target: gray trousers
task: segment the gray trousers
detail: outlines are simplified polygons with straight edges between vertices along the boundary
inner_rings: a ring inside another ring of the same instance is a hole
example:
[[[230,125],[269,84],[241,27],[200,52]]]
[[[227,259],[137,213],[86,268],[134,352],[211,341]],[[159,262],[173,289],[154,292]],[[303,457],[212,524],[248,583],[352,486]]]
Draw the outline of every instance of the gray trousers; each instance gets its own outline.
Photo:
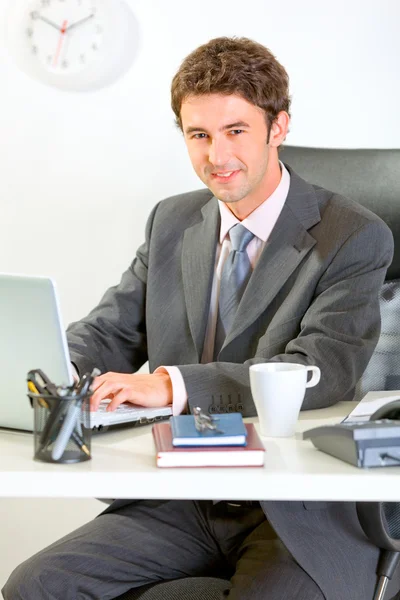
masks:
[[[214,576],[230,579],[223,597],[232,600],[324,600],[320,589],[295,561],[277,537],[258,503],[241,503],[237,506],[223,502],[215,504],[209,501],[149,501],[134,502],[114,512],[102,515],[36,554],[15,569],[2,591],[4,600],[111,600],[128,590],[155,582],[193,576]]]

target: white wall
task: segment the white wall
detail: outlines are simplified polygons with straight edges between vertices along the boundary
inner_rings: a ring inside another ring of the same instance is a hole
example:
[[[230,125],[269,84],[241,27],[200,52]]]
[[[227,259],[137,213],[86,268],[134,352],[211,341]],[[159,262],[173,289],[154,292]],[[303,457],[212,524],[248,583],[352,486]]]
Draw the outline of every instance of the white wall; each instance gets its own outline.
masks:
[[[163,197],[201,186],[191,168],[169,106],[169,87],[171,78],[184,56],[198,45],[218,35],[245,35],[269,46],[289,72],[293,98],[291,131],[287,142],[300,145],[348,147],[400,147],[400,86],[398,73],[400,4],[398,0],[324,0],[259,0],[220,2],[205,0],[197,3],[180,0],[129,0],[142,28],[142,45],[138,59],[128,74],[114,85],[98,92],[82,94],[63,93],[30,80],[13,66],[2,38],[7,1],[0,0],[0,270],[52,275],[58,281],[65,324],[82,316],[97,302],[106,287],[116,282],[142,241],[145,221],[152,206]],[[95,500],[67,503],[63,500],[28,503],[4,500],[0,502],[1,582],[20,560],[84,521],[102,508]],[[49,505],[61,508],[68,528],[57,527],[57,519],[48,515]],[[6,549],[13,543],[13,553]]]

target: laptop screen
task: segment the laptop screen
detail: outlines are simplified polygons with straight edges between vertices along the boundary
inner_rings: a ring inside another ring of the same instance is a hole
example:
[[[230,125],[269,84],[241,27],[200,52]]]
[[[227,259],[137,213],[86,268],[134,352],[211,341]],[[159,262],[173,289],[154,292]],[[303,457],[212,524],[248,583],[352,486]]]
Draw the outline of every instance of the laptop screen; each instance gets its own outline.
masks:
[[[65,333],[60,316],[59,304],[55,284],[51,278],[0,273],[0,370],[2,385],[0,404],[0,427],[33,431],[33,410],[27,396],[26,376],[29,370],[40,369],[53,381],[58,385],[71,384],[73,380],[68,348]]]

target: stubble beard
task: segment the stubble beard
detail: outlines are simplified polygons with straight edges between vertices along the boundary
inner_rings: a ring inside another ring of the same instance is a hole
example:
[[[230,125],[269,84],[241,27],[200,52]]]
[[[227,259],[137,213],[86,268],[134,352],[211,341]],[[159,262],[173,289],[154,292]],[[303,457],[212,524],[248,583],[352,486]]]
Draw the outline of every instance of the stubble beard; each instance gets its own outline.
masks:
[[[238,189],[230,191],[228,190],[222,190],[222,193],[214,194],[218,199],[225,203],[235,203],[240,201],[244,198],[250,193],[252,189],[250,185],[243,185]]]
[[[215,197],[225,203],[237,203],[253,193],[258,187],[262,181],[267,170],[269,157],[267,152],[262,164],[256,177],[253,176],[251,182],[247,177],[248,172],[247,169],[242,169],[241,174],[245,173],[246,179],[239,188],[233,189],[230,191],[229,189],[215,190],[217,193],[210,187],[209,188],[213,192]]]

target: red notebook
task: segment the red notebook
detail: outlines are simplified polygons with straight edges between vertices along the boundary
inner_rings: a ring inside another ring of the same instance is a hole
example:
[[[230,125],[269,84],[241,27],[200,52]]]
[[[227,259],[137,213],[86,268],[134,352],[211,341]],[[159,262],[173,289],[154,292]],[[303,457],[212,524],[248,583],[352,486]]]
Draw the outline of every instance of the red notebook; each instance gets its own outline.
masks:
[[[265,449],[257,433],[253,424],[245,424],[247,431],[247,446],[210,446],[188,447],[174,447],[172,444],[172,437],[171,428],[169,422],[155,424],[152,429],[156,450],[156,461],[158,467],[193,467],[230,466],[234,467],[243,466],[263,466],[264,462]]]

